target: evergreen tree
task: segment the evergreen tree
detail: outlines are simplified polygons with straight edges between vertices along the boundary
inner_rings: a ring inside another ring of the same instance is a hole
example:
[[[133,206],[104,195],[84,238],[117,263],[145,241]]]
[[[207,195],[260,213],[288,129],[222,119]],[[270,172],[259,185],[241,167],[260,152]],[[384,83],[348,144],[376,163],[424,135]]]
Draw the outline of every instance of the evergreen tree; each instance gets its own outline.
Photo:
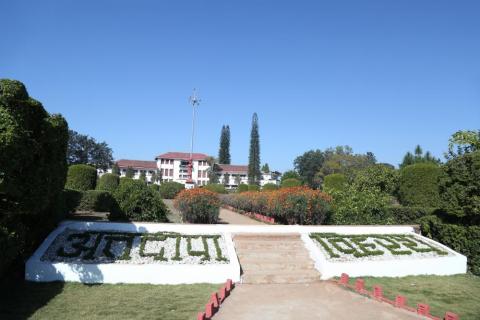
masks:
[[[253,184],[258,185],[261,179],[260,162],[260,147],[258,127],[258,117],[256,113],[254,113],[252,118],[252,122],[250,142],[249,159],[248,172],[248,176],[249,184]]]
[[[220,141],[219,154],[218,158],[220,164],[230,164],[231,162],[230,149],[230,130],[228,125],[226,126],[222,126]]]
[[[120,170],[117,164],[118,163],[114,163],[112,167],[112,173],[118,175],[120,175]]]
[[[270,169],[268,163],[265,163],[262,167],[261,171],[264,173],[270,173]]]
[[[133,169],[132,167],[128,167],[126,171],[126,175],[124,175],[128,178],[133,178],[135,174]]]

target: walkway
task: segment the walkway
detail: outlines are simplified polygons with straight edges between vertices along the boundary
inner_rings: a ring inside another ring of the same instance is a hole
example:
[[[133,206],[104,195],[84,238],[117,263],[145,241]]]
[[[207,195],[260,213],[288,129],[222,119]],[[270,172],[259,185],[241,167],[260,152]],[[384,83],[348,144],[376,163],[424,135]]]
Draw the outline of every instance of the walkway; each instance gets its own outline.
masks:
[[[220,220],[219,223],[228,224],[249,225],[263,225],[265,224],[261,222],[250,218],[244,215],[242,215],[231,210],[223,208],[221,208],[220,211],[220,217],[219,215]]]
[[[349,319],[387,319],[423,319],[413,313],[398,309],[384,303],[378,302],[342,288],[329,282],[320,281],[308,284],[265,284],[261,285],[249,284],[238,284],[230,296],[222,305],[219,311],[212,319],[217,320],[253,320],[257,319],[268,320],[286,320]]]

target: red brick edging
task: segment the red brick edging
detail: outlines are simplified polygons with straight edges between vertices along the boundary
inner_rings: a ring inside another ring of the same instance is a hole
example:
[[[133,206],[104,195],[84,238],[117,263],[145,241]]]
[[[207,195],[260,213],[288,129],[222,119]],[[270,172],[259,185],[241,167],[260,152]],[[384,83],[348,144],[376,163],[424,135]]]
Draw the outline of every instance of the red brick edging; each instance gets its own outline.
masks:
[[[369,296],[374,299],[380,302],[385,302],[395,307],[403,309],[408,311],[413,312],[433,320],[458,320],[460,319],[458,315],[452,312],[446,312],[443,318],[436,317],[430,314],[430,307],[428,304],[420,303],[417,304],[417,308],[409,307],[406,303],[406,297],[401,295],[397,295],[394,301],[390,300],[383,296],[383,290],[381,286],[377,285],[373,286],[373,291],[371,292],[365,289],[365,283],[363,279],[359,278],[356,280],[355,285],[349,285],[349,275],[343,272],[339,280],[333,280],[333,282],[341,286],[349,288],[356,292],[360,294]]]
[[[227,279],[226,283],[220,288],[218,292],[213,292],[208,302],[205,306],[205,311],[197,313],[197,320],[208,320],[212,318],[215,313],[219,310],[220,306],[230,294],[233,289],[235,285],[231,279]]]
[[[256,219],[265,223],[275,224],[275,221],[273,217],[266,216],[262,214],[251,212],[242,212],[239,210],[233,207],[226,205],[224,205],[225,208],[243,215]]]

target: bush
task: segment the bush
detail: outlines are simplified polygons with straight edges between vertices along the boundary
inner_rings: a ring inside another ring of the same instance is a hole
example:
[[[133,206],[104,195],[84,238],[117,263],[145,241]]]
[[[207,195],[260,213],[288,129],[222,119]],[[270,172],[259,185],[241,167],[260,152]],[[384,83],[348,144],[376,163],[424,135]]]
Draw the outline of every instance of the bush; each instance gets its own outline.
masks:
[[[67,213],[71,213],[75,212],[80,203],[80,201],[83,195],[83,192],[81,191],[69,189],[66,189],[62,192],[64,192],[65,205],[65,209]]]
[[[156,192],[159,192],[160,188],[160,185],[156,184],[150,184],[149,187]]]
[[[409,165],[400,170],[399,186],[399,190],[398,194],[400,202],[405,206],[437,207],[440,205],[439,186],[439,180],[441,173],[441,169],[438,165],[431,163],[416,163],[418,164]]]
[[[193,188],[195,189],[184,190],[179,193],[175,199],[174,205],[182,214],[183,220],[192,223],[217,223],[219,215],[220,202],[216,193],[210,191],[203,188]]]
[[[128,179],[121,182],[118,188],[114,193],[115,198],[121,211],[110,214],[110,219],[114,220],[119,219],[126,219],[134,221],[148,221],[163,222],[167,221],[166,215],[168,211],[159,194],[147,186],[144,182],[132,179]]]
[[[466,154],[453,159],[447,162],[443,168],[444,174],[440,180],[440,188],[441,207],[450,217],[455,219],[464,224],[469,224],[480,225],[480,151]]]
[[[279,187],[275,184],[271,183],[269,183],[265,184],[262,188],[262,191],[268,191],[277,190],[278,188]]]
[[[245,192],[248,191],[248,186],[247,184],[243,184],[243,183],[239,185],[237,191],[239,193]]]
[[[250,184],[248,186],[248,191],[259,191],[260,189],[260,187],[258,185]]]
[[[82,164],[78,164],[76,165],[72,165],[68,168],[67,179],[65,186],[65,188],[70,189],[83,191],[96,189],[95,188],[97,177],[97,172],[95,168],[91,166]]]
[[[112,195],[108,191],[96,190],[90,190],[82,192],[82,196],[76,209],[78,211],[101,212],[113,212],[116,208],[116,202]]]
[[[281,182],[281,188],[285,188],[296,187],[301,186],[301,181],[297,179],[293,178],[288,178],[290,179],[286,179]]]
[[[467,263],[470,271],[476,275],[480,275],[480,226],[465,226],[454,224],[444,223],[439,217],[431,215],[425,217],[420,220],[422,234],[435,240],[467,256]]]
[[[377,165],[370,166],[364,169],[357,172],[353,182],[358,190],[366,190],[375,188],[382,192],[392,195],[395,194],[398,187],[398,182],[399,176],[398,171],[393,168],[387,166],[382,164],[375,164]]]
[[[186,188],[183,184],[176,182],[162,182],[159,189],[161,197],[165,199],[174,199],[177,195],[180,192]]]
[[[391,206],[387,208],[387,212],[388,212],[386,216],[394,218],[395,224],[418,224],[421,218],[425,216],[431,215],[436,210],[435,208],[417,207],[392,206]]]
[[[118,188],[120,182],[120,178],[118,175],[110,173],[104,173],[99,179],[96,188],[98,190],[102,190],[106,191],[113,192]]]
[[[227,190],[226,190],[224,185],[222,184],[207,184],[207,185],[203,187],[205,189],[214,192],[214,193],[225,194],[227,193]]]
[[[330,211],[330,207],[329,203],[331,199],[328,195],[318,190],[313,190],[306,187],[294,187],[292,188],[284,188],[267,192],[245,192],[222,197],[222,201],[226,204],[242,211],[259,213],[267,216],[274,217],[279,223],[294,224],[322,224],[327,218]]]
[[[61,215],[59,203],[64,185],[67,171],[66,156],[68,137],[68,126],[64,118],[59,115],[50,115],[39,102],[29,96],[25,87],[21,82],[1,78],[0,83],[0,227],[0,249],[2,253],[0,260],[0,273],[7,268],[10,263],[20,255],[29,255],[51,230]],[[3,258],[8,253],[8,258]]]
[[[322,186],[323,190],[327,191],[330,190],[344,190],[346,186],[347,182],[347,180],[344,174],[330,174],[326,176],[325,177]]]

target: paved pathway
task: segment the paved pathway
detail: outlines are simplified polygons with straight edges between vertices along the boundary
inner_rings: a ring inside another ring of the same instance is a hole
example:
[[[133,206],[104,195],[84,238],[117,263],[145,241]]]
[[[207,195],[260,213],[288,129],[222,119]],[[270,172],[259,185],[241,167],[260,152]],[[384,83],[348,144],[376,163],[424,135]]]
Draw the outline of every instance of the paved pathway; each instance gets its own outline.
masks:
[[[357,319],[361,320],[380,319],[390,320],[395,319],[423,319],[413,313],[395,308],[385,303],[381,303],[349,291],[329,282],[320,281],[308,284],[238,284],[213,318],[213,320],[296,320],[331,319]]]
[[[258,221],[250,218],[244,215],[242,215],[231,210],[223,208],[221,208],[220,211],[220,222],[218,223],[234,224],[245,225],[261,225],[265,223],[263,223]]]

